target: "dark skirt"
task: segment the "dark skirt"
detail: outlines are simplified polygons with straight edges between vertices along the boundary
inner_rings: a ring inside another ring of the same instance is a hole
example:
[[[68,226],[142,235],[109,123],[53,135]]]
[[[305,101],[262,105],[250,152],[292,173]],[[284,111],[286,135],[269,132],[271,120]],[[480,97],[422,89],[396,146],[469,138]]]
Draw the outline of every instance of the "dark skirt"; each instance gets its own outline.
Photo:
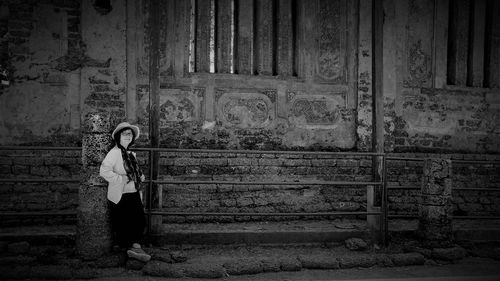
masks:
[[[143,206],[139,192],[132,193],[123,193],[121,199],[117,205],[109,201],[110,205],[110,212],[113,234],[114,232],[114,238],[115,244],[117,244],[121,247],[127,248],[131,247],[133,243],[137,243],[141,244],[145,227],[145,218]]]

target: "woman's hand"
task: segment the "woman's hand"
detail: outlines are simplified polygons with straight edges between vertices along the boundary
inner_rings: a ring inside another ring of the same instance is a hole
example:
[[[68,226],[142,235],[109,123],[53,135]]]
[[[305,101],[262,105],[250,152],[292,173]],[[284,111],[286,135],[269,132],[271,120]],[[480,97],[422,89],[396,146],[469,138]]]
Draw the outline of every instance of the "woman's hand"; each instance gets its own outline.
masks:
[[[141,175],[140,180],[142,182],[146,181],[145,180],[145,176],[143,175]]]

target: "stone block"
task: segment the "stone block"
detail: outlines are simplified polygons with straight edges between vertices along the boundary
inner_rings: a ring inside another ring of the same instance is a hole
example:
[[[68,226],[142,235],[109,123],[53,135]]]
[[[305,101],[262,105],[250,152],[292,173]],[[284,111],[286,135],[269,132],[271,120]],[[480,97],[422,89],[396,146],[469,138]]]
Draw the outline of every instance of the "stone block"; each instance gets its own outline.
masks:
[[[90,166],[94,166],[99,167],[105,156],[109,150],[111,145],[111,137],[109,133],[103,134],[84,134],[82,141],[82,162],[84,167]]]
[[[31,274],[32,266],[14,266],[10,268],[8,269],[10,270],[0,270],[0,280],[16,280],[29,279],[31,278]]]
[[[467,253],[465,249],[461,247],[454,247],[450,248],[436,248],[432,249],[431,256],[431,257],[435,259],[453,261],[463,259],[466,255]]]
[[[389,255],[384,254],[374,255],[377,265],[384,267],[390,267],[394,266],[394,264],[392,260]]]
[[[98,112],[90,112],[85,115],[83,119],[82,125],[82,129],[83,133],[100,133],[109,134],[112,130],[111,119],[109,115],[111,113],[104,111]]]
[[[183,268],[175,264],[172,264],[154,260],[149,262],[142,268],[143,273],[146,275],[161,277],[172,278],[179,278],[184,277]]]
[[[421,224],[423,223],[446,224],[451,224],[451,218],[452,214],[451,203],[450,205],[444,206],[422,205],[420,205],[419,210],[419,219]]]
[[[30,249],[30,245],[28,242],[24,241],[20,242],[17,242],[8,244],[7,246],[7,250],[9,253],[16,254],[24,254],[28,253]]]
[[[377,259],[374,257],[370,255],[354,255],[350,256],[347,256],[339,257],[339,262],[340,268],[348,268],[361,267],[368,268],[366,267],[371,267],[377,264]]]
[[[155,251],[151,253],[151,257],[153,260],[157,260],[163,262],[170,263],[174,263],[174,261],[169,253],[165,251]]]
[[[33,257],[34,256],[21,255],[17,255],[15,256],[10,256],[0,257],[0,266],[11,266],[28,265],[37,262],[37,258]]]
[[[128,259],[126,263],[125,268],[131,270],[142,270],[146,263],[143,262],[135,259]]]
[[[197,278],[219,278],[226,277],[227,275],[226,271],[223,266],[218,264],[206,263],[198,263],[196,264],[188,264],[184,265],[184,273],[186,277]]]
[[[452,179],[450,178],[444,180],[440,183],[434,182],[436,181],[431,181],[427,178],[423,177],[423,183],[421,187],[421,193],[424,194],[436,195],[449,196],[451,195],[452,187]]]
[[[418,253],[403,253],[401,254],[394,254],[390,255],[390,257],[392,261],[395,266],[402,266],[417,265],[421,265],[425,263],[425,259],[423,255]]]
[[[439,241],[438,244],[446,241],[450,241],[452,237],[452,228],[451,224],[438,224],[424,223],[419,225],[418,235],[423,239],[427,241],[424,242],[428,243],[432,240]]]
[[[421,204],[425,205],[440,206],[447,206],[451,205],[452,198],[451,195],[445,196],[429,194],[421,194]]]
[[[312,269],[338,269],[339,267],[339,261],[335,258],[330,256],[322,255],[302,255],[298,257],[298,258],[301,263],[303,268]]]
[[[302,268],[302,264],[297,258],[285,257],[280,259],[280,267],[282,271],[300,271]]]
[[[109,255],[102,257],[98,258],[94,263],[95,267],[101,268],[118,267],[125,265],[127,259],[125,253],[118,253],[116,254]]]
[[[358,251],[362,251],[367,249],[368,247],[368,245],[363,239],[359,238],[350,238],[346,240],[345,241],[345,245],[349,250]]]
[[[280,270],[280,262],[278,259],[274,258],[265,258],[261,260],[261,261],[263,269],[263,272],[279,272]]]
[[[57,280],[68,280],[72,278],[72,272],[70,268],[70,267],[62,265],[48,265],[44,266],[35,266],[31,267],[31,278],[35,279],[36,280],[44,279]]]
[[[257,274],[263,272],[263,268],[262,264],[260,260],[242,259],[239,259],[235,260],[224,263],[223,267],[225,268],[227,273],[230,275]]]
[[[169,253],[173,261],[177,263],[181,263],[187,261],[187,253],[182,251],[173,251]]]

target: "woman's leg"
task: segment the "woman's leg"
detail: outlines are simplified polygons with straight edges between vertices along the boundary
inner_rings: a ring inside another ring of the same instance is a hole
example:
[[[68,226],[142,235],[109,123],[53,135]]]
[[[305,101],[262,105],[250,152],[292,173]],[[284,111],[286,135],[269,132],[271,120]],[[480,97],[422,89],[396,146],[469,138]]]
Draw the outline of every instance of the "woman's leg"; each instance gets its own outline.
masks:
[[[141,243],[143,239],[143,235],[146,223],[145,220],[144,208],[141,200],[139,192],[131,193],[131,202],[130,207],[131,212],[130,217],[131,227],[130,238],[132,243]]]

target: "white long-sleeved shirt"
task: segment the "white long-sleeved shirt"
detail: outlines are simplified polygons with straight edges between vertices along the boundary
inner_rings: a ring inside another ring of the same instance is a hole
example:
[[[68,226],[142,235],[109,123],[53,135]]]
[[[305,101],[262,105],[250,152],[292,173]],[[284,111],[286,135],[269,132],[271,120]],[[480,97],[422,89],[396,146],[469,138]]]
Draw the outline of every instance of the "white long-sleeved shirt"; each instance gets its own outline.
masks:
[[[128,182],[128,178],[124,167],[121,151],[116,145],[108,152],[100,167],[100,175],[108,182],[107,199],[116,204],[118,204],[121,198],[123,193],[131,193],[136,192],[135,183],[132,181]]]

